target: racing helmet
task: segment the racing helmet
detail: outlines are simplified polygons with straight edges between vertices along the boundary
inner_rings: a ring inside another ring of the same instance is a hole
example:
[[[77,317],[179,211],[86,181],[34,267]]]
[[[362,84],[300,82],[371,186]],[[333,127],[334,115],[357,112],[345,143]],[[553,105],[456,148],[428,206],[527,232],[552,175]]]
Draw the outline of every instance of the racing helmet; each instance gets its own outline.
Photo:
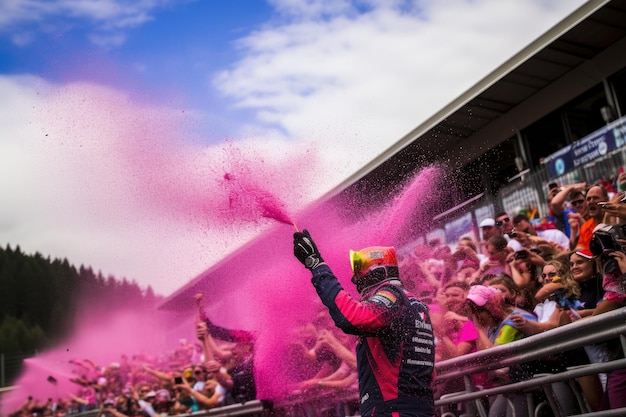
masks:
[[[398,263],[395,248],[391,247],[376,246],[374,247],[369,247],[356,251],[350,250],[350,261],[353,274],[352,282],[357,285],[357,290],[360,294],[364,289],[391,278],[398,278]]]

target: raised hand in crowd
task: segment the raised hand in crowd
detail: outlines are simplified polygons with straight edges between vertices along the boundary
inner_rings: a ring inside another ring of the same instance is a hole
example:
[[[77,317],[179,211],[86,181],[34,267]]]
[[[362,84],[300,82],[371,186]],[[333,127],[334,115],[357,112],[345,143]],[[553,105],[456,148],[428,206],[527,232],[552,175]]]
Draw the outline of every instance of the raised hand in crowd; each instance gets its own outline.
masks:
[[[619,192],[614,195],[607,203],[602,205],[604,212],[604,223],[609,224],[615,224],[624,223],[625,220],[620,220],[626,218],[626,204],[621,203],[625,196],[625,192]],[[623,173],[619,175],[626,175]]]
[[[207,379],[204,384],[202,391],[194,390],[186,378],[180,378],[174,386],[174,390],[179,390],[181,395],[189,397],[194,402],[197,404],[199,409],[208,409],[213,408],[219,405],[220,395],[217,389],[218,384],[215,379]],[[198,411],[194,410],[191,411]]]
[[[356,369],[356,357],[355,353],[346,347],[343,343],[338,340],[330,330],[323,329],[319,331],[317,341],[316,347],[324,345],[328,346],[337,356],[339,358],[350,366]]]

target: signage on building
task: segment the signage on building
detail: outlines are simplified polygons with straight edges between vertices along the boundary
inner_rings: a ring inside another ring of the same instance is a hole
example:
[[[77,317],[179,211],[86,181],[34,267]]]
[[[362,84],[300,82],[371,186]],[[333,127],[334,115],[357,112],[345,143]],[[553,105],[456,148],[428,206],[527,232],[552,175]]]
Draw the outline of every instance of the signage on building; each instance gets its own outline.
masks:
[[[581,166],[583,166],[623,146],[626,141],[626,116],[625,116],[590,134],[576,141],[564,148],[543,159],[547,166],[548,174],[551,179],[561,176]]]

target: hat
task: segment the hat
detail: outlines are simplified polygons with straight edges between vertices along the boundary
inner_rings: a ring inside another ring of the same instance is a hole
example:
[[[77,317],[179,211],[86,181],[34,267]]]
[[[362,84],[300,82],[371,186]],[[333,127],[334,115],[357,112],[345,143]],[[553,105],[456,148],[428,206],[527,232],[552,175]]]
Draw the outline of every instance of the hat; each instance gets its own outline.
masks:
[[[157,397],[158,397],[165,400],[169,400],[170,399],[170,395],[167,389],[162,389],[158,391],[157,392]]]
[[[466,298],[471,301],[478,306],[484,306],[491,297],[502,292],[496,288],[488,286],[480,285],[474,285],[470,287],[468,294]]]
[[[487,227],[493,227],[495,226],[495,222],[494,219],[490,218],[489,218],[482,220],[479,225],[480,228]]]
[[[591,251],[589,249],[585,248],[579,248],[575,250],[575,252],[576,254],[582,257],[590,260],[594,258],[595,257]]]
[[[156,397],[156,393],[155,391],[151,391],[147,393],[145,397],[148,398],[152,397]]]

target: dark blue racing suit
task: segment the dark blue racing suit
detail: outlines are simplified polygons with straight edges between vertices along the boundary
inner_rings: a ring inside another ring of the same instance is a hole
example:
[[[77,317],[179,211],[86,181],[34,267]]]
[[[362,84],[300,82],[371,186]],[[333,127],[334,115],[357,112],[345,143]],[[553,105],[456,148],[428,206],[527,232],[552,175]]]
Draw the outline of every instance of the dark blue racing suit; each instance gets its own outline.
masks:
[[[328,307],[330,314],[336,325],[346,333],[359,335],[356,352],[360,395],[360,411],[362,416],[393,417],[430,417],[434,415],[434,401],[431,386],[434,369],[434,340],[432,327],[427,306],[406,290],[399,279],[386,281],[375,287],[360,301],[356,301],[343,289],[330,269],[325,263],[313,270],[312,282],[323,303]]]

